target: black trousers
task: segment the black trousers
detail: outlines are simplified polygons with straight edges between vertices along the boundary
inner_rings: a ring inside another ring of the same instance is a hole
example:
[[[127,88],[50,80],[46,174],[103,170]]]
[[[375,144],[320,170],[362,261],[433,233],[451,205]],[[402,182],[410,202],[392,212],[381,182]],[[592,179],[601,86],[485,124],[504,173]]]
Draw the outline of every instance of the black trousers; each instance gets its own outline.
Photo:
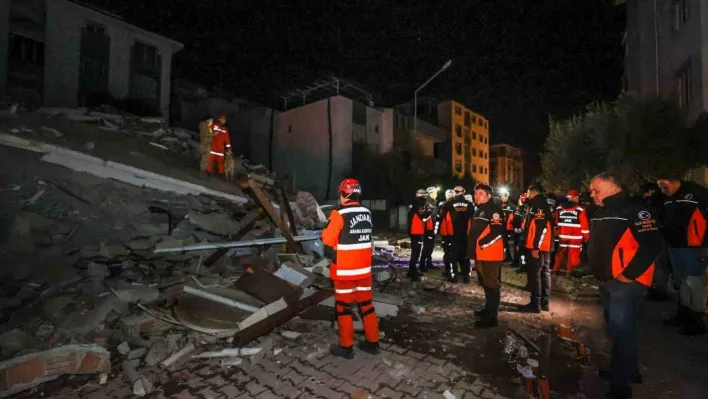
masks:
[[[451,236],[442,236],[442,247],[444,252],[443,259],[445,275],[447,277],[453,277],[457,274],[459,274],[459,270],[455,270],[452,266],[452,259],[451,240]]]
[[[513,233],[512,231],[510,240],[512,243],[513,249],[513,259],[512,264],[517,267],[521,267],[521,258],[523,250],[522,245],[522,233]]]
[[[411,257],[409,263],[408,277],[417,277],[420,273],[417,268],[418,263],[420,262],[422,253],[424,236],[422,235],[410,235],[411,245]]]
[[[420,262],[420,269],[423,270],[432,269],[432,254],[434,249],[435,243],[435,235],[433,231],[425,233],[424,238]]]
[[[539,258],[534,258],[531,254],[532,250],[528,250],[526,256],[527,265],[528,287],[531,297],[531,304],[537,307],[545,306],[549,305],[551,288],[550,253],[548,252],[539,251]]]
[[[467,234],[457,234],[450,237],[451,243],[451,249],[452,269],[459,268],[459,275],[468,280],[470,273],[470,260],[467,251]]]

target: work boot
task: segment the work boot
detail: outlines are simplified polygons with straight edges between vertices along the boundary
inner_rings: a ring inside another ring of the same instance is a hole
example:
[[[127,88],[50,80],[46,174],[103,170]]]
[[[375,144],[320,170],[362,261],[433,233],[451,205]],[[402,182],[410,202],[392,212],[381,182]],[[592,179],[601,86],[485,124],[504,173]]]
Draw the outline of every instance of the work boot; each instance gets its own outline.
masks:
[[[498,327],[498,320],[497,318],[490,315],[488,315],[474,322],[475,329],[476,328],[491,328]]]
[[[446,280],[450,283],[455,284],[459,282],[458,278],[454,277],[450,277]]]
[[[482,318],[490,316],[489,315],[489,310],[486,308],[482,308],[484,309],[477,310],[474,312],[474,316],[478,318]]]
[[[337,344],[332,344],[330,347],[330,354],[347,359],[353,359],[354,357],[354,353],[352,348],[344,348]]]
[[[604,380],[608,381],[612,379],[612,375],[613,375],[611,371],[607,369],[599,369],[598,372],[598,376],[603,380]],[[642,384],[643,382],[643,378],[642,374],[638,371],[636,371],[632,374],[631,378],[631,382],[634,384]]]
[[[663,324],[668,327],[681,327],[687,324],[688,320],[687,313],[688,309],[682,305],[678,305],[677,312],[676,310],[676,315],[670,318],[663,321]]]
[[[541,304],[541,310],[546,312],[550,311],[550,309],[549,304],[545,303],[547,304]]]
[[[374,355],[380,353],[379,343],[377,342],[370,342],[367,340],[363,340],[365,341],[360,341],[357,346],[358,349],[370,354]]]
[[[681,334],[687,336],[693,336],[702,335],[706,334],[706,327],[703,321],[703,312],[697,312],[687,309],[688,314],[687,315],[687,321],[685,325],[681,328]]]
[[[537,314],[541,313],[541,309],[540,306],[534,303],[529,303],[525,305],[519,305],[518,308],[519,311],[525,313],[533,313]]]
[[[418,270],[421,273],[425,273],[429,271],[429,268],[426,266],[420,266]]]
[[[465,284],[470,284],[471,280],[470,282],[470,277],[468,276],[463,276],[462,278],[462,282]]]

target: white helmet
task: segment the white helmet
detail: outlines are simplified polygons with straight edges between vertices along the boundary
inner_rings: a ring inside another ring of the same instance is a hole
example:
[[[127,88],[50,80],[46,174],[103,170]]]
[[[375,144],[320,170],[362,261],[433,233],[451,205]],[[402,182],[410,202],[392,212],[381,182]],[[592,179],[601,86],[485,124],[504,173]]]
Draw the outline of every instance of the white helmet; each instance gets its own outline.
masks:
[[[439,191],[437,187],[431,186],[426,189],[426,193],[429,194]]]
[[[453,198],[455,195],[455,193],[453,189],[449,189],[445,191],[445,198],[448,199]]]
[[[472,194],[465,194],[464,196],[465,200],[469,201],[470,202],[474,202],[473,199],[473,198]]]

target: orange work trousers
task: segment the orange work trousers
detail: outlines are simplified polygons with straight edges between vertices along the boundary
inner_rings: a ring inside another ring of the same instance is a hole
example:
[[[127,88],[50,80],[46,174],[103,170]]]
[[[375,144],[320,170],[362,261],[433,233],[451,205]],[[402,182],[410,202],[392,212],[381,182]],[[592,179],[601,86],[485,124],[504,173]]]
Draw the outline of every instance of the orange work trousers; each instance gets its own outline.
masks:
[[[224,174],[224,163],[225,159],[223,154],[214,152],[215,151],[210,151],[209,159],[209,163],[207,169],[207,173],[213,173],[214,162],[217,166],[218,174]]]
[[[354,327],[352,315],[354,304],[358,305],[359,311],[363,326],[366,340],[370,342],[375,343],[379,341],[379,331],[377,318],[372,300],[372,277],[358,280],[334,280],[335,300],[336,315],[339,328],[339,339],[341,348],[352,348],[354,344]]]
[[[574,247],[562,246],[565,245],[574,245],[580,246],[580,244],[565,244],[561,243],[557,251],[553,270],[556,271],[560,270],[564,268],[567,273],[571,272],[580,265],[580,261],[581,247]]]

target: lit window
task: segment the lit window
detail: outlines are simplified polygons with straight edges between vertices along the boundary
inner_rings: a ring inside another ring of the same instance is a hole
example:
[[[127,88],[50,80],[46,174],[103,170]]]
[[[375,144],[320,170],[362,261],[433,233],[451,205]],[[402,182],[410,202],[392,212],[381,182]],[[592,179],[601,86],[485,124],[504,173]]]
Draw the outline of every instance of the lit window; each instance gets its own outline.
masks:
[[[462,172],[462,162],[460,161],[455,161],[455,168],[458,173],[461,172]]]
[[[456,134],[458,137],[462,137],[462,129],[461,125],[457,124],[455,126],[455,130]]]
[[[462,144],[460,143],[456,143],[455,146],[455,148],[457,155],[461,155],[462,153]]]

